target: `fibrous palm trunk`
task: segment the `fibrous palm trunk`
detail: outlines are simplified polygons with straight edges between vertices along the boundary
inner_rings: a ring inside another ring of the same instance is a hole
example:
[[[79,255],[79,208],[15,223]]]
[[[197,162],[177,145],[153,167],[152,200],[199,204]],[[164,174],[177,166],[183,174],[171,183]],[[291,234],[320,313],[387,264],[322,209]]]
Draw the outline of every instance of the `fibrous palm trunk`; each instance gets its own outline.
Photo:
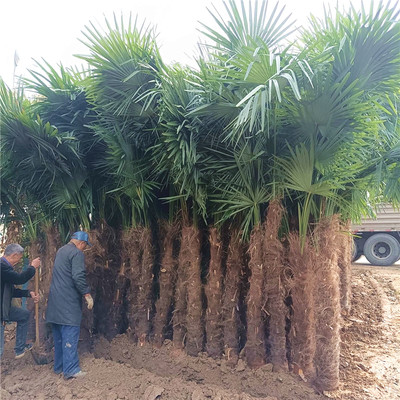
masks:
[[[339,385],[340,345],[340,323],[341,319],[340,308],[340,282],[338,262],[338,252],[336,240],[339,232],[339,221],[337,215],[320,221],[315,232],[317,240],[318,249],[316,267],[315,271],[317,284],[316,297],[316,330],[318,333],[316,347],[316,354],[315,358],[316,374],[315,383],[318,388],[325,391],[336,390]]]
[[[21,221],[15,220],[10,222],[7,226],[5,238],[7,239],[1,244],[5,247],[10,244],[15,243],[20,243],[23,231],[23,225]],[[4,236],[1,238],[4,239]]]
[[[140,273],[138,278],[137,307],[137,325],[136,330],[140,346],[142,345],[148,340],[151,327],[150,322],[150,317],[152,305],[153,268],[154,262],[154,252],[152,240],[152,233],[150,227],[143,227],[141,230],[141,234],[139,243],[139,247],[142,255],[140,269]]]
[[[283,212],[283,208],[279,200],[275,200],[269,203],[266,220],[264,224],[264,271],[265,283],[264,292],[267,311],[269,315],[269,340],[271,355],[271,361],[275,370],[288,370],[288,364],[286,354],[286,322],[287,308],[285,304],[285,290],[283,284],[283,246],[278,237],[278,233],[281,223]]]
[[[162,254],[161,265],[159,277],[159,297],[155,304],[156,308],[156,312],[154,320],[154,342],[156,346],[161,346],[163,342],[164,336],[163,330],[169,324],[168,317],[169,312],[173,299],[173,289],[176,278],[176,261],[173,255],[173,246],[177,231],[175,226],[168,223],[161,224],[162,242],[161,252]]]
[[[87,275],[87,282],[91,290],[92,297],[94,298],[94,306],[93,311],[83,307],[82,332],[91,339],[92,330],[96,330],[110,340],[125,329],[122,312],[123,308],[123,298],[120,294],[122,285],[118,274],[120,265],[124,266],[124,262],[116,250],[116,233],[105,221],[101,221],[97,229],[91,230],[89,236],[92,246],[85,253],[85,260]]]
[[[310,245],[306,239],[302,250],[301,239],[298,233],[291,233],[289,237],[288,264],[292,274],[292,278],[290,284],[290,292],[292,303],[291,328],[290,332],[291,358],[292,363],[297,370],[302,371],[308,380],[313,380],[315,376],[315,372],[314,359],[316,350],[315,311],[315,301],[314,297],[315,285],[315,261],[314,252]]]
[[[201,248],[201,232],[196,228],[192,226],[184,228],[182,235],[186,235],[185,241],[186,251],[189,255],[189,259],[187,275],[187,304],[186,327],[187,331],[186,346],[186,350],[189,355],[195,356],[203,349],[204,333],[201,318],[202,320],[202,294],[201,271],[201,260],[200,256]]]
[[[263,313],[264,305],[264,295],[263,297],[264,283],[263,252],[262,228],[258,224],[253,230],[250,238],[249,249],[250,258],[249,263],[249,267],[251,275],[249,279],[249,289],[246,301],[247,303],[247,341],[245,345],[245,353],[247,362],[249,366],[255,368],[265,364],[265,334]]]
[[[188,242],[188,234],[190,230],[189,227],[183,227],[181,231],[181,242],[178,260],[177,271],[177,277],[175,291],[173,318],[173,343],[175,348],[180,349],[184,348],[186,333],[187,296],[187,279],[190,260],[190,242]]]
[[[210,252],[210,258],[209,271],[205,288],[205,292],[207,300],[206,321],[206,334],[207,340],[206,345],[207,353],[212,357],[220,357],[222,353],[223,334],[222,329],[222,248],[222,244],[219,231],[215,227],[211,227],[209,232]]]
[[[125,271],[125,275],[129,281],[129,287],[126,294],[127,308],[128,330],[129,335],[135,342],[138,338],[137,330],[138,320],[138,282],[140,277],[141,261],[141,255],[142,257],[140,246],[141,228],[131,228],[123,233],[122,241],[123,243],[123,250],[126,267]]]
[[[226,265],[226,271],[224,279],[224,290],[222,304],[223,337],[224,345],[224,352],[227,359],[230,363],[235,364],[238,358],[239,343],[238,339],[239,317],[239,296],[240,290],[239,286],[243,267],[242,263],[243,255],[243,247],[237,232],[232,232],[229,243]]]

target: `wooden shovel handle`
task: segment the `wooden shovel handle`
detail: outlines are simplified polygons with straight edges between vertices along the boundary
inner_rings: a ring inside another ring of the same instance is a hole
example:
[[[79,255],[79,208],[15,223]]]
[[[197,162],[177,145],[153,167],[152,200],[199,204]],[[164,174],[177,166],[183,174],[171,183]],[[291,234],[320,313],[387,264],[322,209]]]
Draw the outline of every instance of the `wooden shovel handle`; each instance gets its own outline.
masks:
[[[38,348],[39,346],[39,303],[35,303],[35,321],[36,335],[35,344]],[[35,274],[35,293],[38,294],[39,292],[39,268],[37,268]]]

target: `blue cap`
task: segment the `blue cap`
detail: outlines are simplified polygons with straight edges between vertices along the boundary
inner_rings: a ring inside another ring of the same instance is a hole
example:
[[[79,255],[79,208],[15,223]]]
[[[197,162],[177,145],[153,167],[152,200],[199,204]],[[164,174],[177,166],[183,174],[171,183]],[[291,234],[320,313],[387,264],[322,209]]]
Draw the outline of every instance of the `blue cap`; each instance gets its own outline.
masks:
[[[92,246],[92,244],[88,241],[89,237],[87,233],[83,231],[77,231],[71,235],[71,239],[74,239],[86,242],[89,246]]]

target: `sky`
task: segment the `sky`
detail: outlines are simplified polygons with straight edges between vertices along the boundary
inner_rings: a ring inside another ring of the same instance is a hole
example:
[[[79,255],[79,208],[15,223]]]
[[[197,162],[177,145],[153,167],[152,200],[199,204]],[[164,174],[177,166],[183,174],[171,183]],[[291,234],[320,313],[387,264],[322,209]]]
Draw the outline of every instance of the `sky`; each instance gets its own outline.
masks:
[[[11,88],[13,84],[13,75],[29,77],[28,68],[36,68],[33,59],[44,59],[54,66],[61,62],[65,66],[80,65],[81,61],[73,54],[88,54],[87,48],[78,40],[84,38],[85,26],[91,22],[97,27],[104,27],[105,18],[111,20],[113,14],[127,16],[132,15],[154,26],[158,34],[158,42],[163,60],[168,63],[176,61],[185,64],[193,64],[193,57],[196,53],[196,45],[201,37],[198,30],[201,26],[198,21],[215,27],[206,8],[223,10],[223,0],[71,0],[62,2],[54,0],[2,0],[0,7],[0,76]],[[323,15],[323,5],[349,5],[349,0],[280,0],[279,5],[284,6],[287,13],[291,13],[298,26],[306,24],[310,12],[319,17]],[[358,8],[361,0],[353,0],[353,4]],[[18,63],[14,72],[15,53],[17,55]],[[270,0],[269,8],[275,6],[276,1]]]

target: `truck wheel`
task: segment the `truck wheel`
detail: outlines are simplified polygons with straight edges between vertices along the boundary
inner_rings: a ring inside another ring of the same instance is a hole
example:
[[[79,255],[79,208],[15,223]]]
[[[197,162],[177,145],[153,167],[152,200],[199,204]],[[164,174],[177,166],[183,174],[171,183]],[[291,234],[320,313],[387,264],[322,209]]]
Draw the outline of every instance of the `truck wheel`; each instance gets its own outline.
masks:
[[[364,245],[364,254],[369,262],[374,265],[383,266],[388,266],[392,265],[399,259],[400,255],[400,246],[398,241],[391,235],[381,233],[383,234],[375,234],[370,237],[366,241]]]
[[[361,257],[362,253],[358,248],[357,244],[355,240],[353,240],[352,245],[352,256],[351,261],[354,262],[358,260]]]

